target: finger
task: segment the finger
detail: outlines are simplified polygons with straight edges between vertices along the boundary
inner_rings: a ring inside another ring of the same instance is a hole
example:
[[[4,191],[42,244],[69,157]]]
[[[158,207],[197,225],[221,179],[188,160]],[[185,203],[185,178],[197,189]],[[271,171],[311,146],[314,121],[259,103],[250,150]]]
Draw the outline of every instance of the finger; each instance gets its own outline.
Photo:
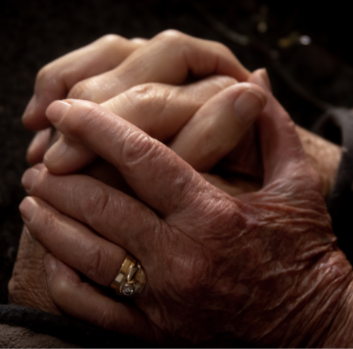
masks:
[[[163,215],[173,212],[177,209],[182,209],[188,206],[190,201],[197,192],[201,183],[207,184],[192,168],[172,151],[156,140],[150,137],[142,131],[104,108],[91,102],[71,100],[70,104],[58,101],[52,104],[47,111],[47,116],[57,129],[70,139],[81,142],[93,151],[115,166],[121,173],[138,197]],[[105,138],[104,144],[100,141]]]
[[[294,179],[301,178],[300,183],[306,182],[306,186],[310,187],[319,188],[317,176],[309,164],[303,148],[295,128],[295,125],[286,111],[273,96],[271,92],[267,90],[267,105],[258,120],[258,126],[264,169],[264,187],[278,180],[280,181],[286,178],[286,183],[293,187]],[[267,83],[264,77],[265,72],[262,70],[257,70],[248,81],[250,81],[266,88]]]
[[[59,258],[78,270],[97,283],[105,286],[109,286],[117,275],[126,255],[126,251],[114,244],[98,236],[85,226],[69,217],[60,213],[43,201],[37,198],[27,197],[22,202],[20,206],[21,215],[28,229],[33,237],[42,243],[45,247]]]
[[[237,145],[222,161],[220,165],[223,171],[234,173],[242,174],[258,180],[263,180],[263,170],[261,152],[258,143],[258,138],[255,126],[254,128],[248,130],[247,134],[241,139]],[[272,93],[271,84],[266,69],[259,69],[249,75],[248,81],[258,85],[264,90]]]
[[[140,338],[147,341],[152,341],[153,337],[152,330],[142,313],[135,307],[126,303],[121,303],[110,298],[89,284],[81,281],[80,277],[74,270],[51,254],[48,254],[45,258],[44,262],[47,275],[48,286],[55,303],[65,312],[73,317],[87,322],[104,329],[117,332],[124,335],[128,335]]]
[[[48,146],[50,137],[51,130],[52,129],[48,128],[47,129],[37,132],[37,133],[30,144],[28,148],[26,158],[29,163],[33,165],[43,161],[43,158]]]
[[[45,154],[43,161],[47,167],[52,173],[61,174],[71,173],[76,172],[81,169],[87,166],[94,161],[98,156],[79,142],[73,141],[61,135],[59,139],[55,142]]]
[[[142,44],[146,44],[149,40],[144,38],[136,37],[134,38],[132,38],[131,41],[137,43]]]
[[[230,76],[240,81],[246,81],[249,73],[234,56],[229,49],[220,43],[194,38],[174,30],[168,30],[156,36],[146,44],[142,46],[131,55],[118,67],[112,71],[96,76],[77,85],[69,94],[69,98],[89,100],[100,103],[134,86],[150,82],[156,82],[177,85],[182,84],[191,75],[198,78],[214,75],[225,75]]]
[[[258,69],[250,74],[248,78],[248,81],[257,84],[265,90],[272,93],[272,88],[270,80],[266,69],[262,68],[264,69]]]
[[[116,35],[107,35],[88,45],[68,54],[52,62],[41,69],[37,76],[33,96],[24,113],[22,120],[25,126],[30,129],[39,130],[51,126],[45,116],[45,111],[47,107],[53,100],[65,98],[69,90],[79,81],[97,75],[115,68],[119,64],[138,47],[144,43],[137,41],[131,41]]]
[[[236,80],[232,78],[223,76],[214,76],[198,82],[184,86],[174,86],[155,83],[146,84],[135,87],[103,103],[104,107],[128,121],[158,140],[164,142],[176,134],[202,105],[213,96],[226,87],[235,84]],[[62,174],[76,172],[91,163],[96,157],[96,155],[79,143],[62,137],[59,141],[52,146],[45,155],[44,161],[48,169],[53,173]]]
[[[172,141],[168,146],[198,171],[207,172],[237,145],[251,126],[265,105],[266,101],[265,92],[256,85],[247,83],[240,83],[224,90],[216,95],[203,105]]]
[[[145,241],[147,234],[151,238],[165,228],[163,222],[148,208],[139,201],[97,180],[85,175],[56,176],[49,173],[42,163],[26,171],[22,179],[22,183],[28,194],[37,197],[46,202],[62,213],[86,224],[106,239],[125,249],[144,262],[145,256],[147,260],[151,251],[146,248],[144,244],[137,246],[136,241]],[[72,265],[75,261],[69,262],[68,258],[73,258],[70,253],[70,241],[67,248],[62,251],[56,251],[57,255]],[[42,233],[41,227],[43,222],[38,219],[38,234]],[[61,250],[60,243],[52,245],[52,252],[56,248]],[[67,239],[73,239],[76,235],[70,231]],[[44,235],[41,239],[51,238],[51,235]],[[89,234],[85,229],[81,234]],[[110,274],[105,281],[109,283]],[[117,254],[116,258],[124,258]],[[91,243],[95,246],[95,239]],[[77,256],[77,251],[72,254]],[[37,230],[33,230],[34,235]]]
[[[225,76],[213,76],[191,84],[182,86],[178,86],[156,83],[148,83],[134,87],[119,95],[101,104],[101,105],[147,133],[152,137],[164,142],[174,136],[177,131],[183,127],[199,108],[213,96],[225,88],[237,83],[236,79]]]
[[[15,264],[12,273],[11,279],[8,284],[9,296],[9,303],[16,304],[33,308],[41,309],[45,311],[57,314],[61,314],[61,312],[55,305],[50,296],[47,286],[43,260],[48,251],[40,242],[32,237],[26,226],[24,226],[21,236],[20,242]]]

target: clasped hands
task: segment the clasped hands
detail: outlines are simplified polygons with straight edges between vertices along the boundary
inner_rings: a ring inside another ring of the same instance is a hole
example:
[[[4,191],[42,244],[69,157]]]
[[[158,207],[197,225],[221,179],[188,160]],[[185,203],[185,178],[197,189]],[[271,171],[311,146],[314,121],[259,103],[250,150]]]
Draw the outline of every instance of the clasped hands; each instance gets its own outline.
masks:
[[[148,42],[108,37],[52,63],[38,77],[35,96],[25,114],[24,121],[27,126],[38,129],[52,125],[63,134],[44,157],[44,162],[27,171],[22,180],[29,195],[20,206],[26,228],[10,287],[10,295],[15,302],[39,307],[48,311],[63,312],[105,328],[165,345],[212,343],[240,339],[257,345],[288,346],[337,344],[337,333],[333,329],[350,303],[351,267],[343,254],[337,248],[322,194],[331,182],[336,167],[317,160],[318,151],[308,160],[293,122],[269,91],[269,83],[262,70],[249,74],[224,46],[171,31],[159,35]],[[127,251],[138,258],[147,273],[148,284],[132,305],[111,299],[90,283],[82,282],[77,270],[101,286],[109,286],[119,269]],[[72,174],[93,162],[97,155],[106,160],[115,170],[86,170],[101,181],[85,174]],[[29,157],[33,162],[40,161],[45,147],[46,130],[29,149]],[[339,149],[320,139],[310,138],[326,146],[325,159],[339,160]],[[326,188],[312,165],[330,168]],[[35,272],[24,272],[26,261],[35,250]],[[52,100],[66,97],[69,90],[69,100],[53,102],[44,116],[45,110]],[[190,75],[201,80],[182,86]],[[304,146],[307,134],[299,129]],[[92,100],[101,104],[78,100],[73,98]],[[32,295],[27,289],[31,282]]]

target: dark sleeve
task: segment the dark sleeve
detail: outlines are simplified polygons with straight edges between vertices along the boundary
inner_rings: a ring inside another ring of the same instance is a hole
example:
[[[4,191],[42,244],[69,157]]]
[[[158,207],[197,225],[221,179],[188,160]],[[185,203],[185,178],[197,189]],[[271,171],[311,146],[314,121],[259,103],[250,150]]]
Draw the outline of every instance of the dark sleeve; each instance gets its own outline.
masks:
[[[349,261],[353,264],[353,242],[351,242],[353,235],[353,115],[351,111],[345,108],[335,108],[327,111],[320,119],[313,131],[336,143],[341,144],[342,148],[342,156],[335,184],[331,194],[328,199],[327,206],[332,219],[333,230],[337,238],[337,243],[339,247],[346,255]]]
[[[103,330],[72,318],[49,313],[36,309],[14,305],[0,305],[0,323],[5,331],[2,338],[0,332],[0,342],[6,340],[3,338],[7,333],[8,338],[20,333],[28,337],[37,347],[44,339],[46,344],[53,343],[67,343],[71,346],[86,347],[146,347],[148,344],[139,340],[113,332]],[[33,338],[33,333],[39,335],[38,339]],[[58,341],[54,341],[49,337],[56,337]],[[11,343],[10,347],[14,347]]]

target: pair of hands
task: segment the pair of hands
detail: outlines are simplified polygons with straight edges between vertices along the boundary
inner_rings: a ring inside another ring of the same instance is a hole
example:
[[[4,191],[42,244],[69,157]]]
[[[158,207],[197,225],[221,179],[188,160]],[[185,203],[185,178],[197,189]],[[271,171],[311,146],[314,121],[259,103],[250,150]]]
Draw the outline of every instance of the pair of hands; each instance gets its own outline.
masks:
[[[25,200],[21,206],[26,225],[32,234],[60,259],[47,255],[46,262],[49,289],[53,300],[47,304],[57,312],[56,304],[65,312],[104,327],[162,343],[177,338],[195,343],[210,339],[238,338],[261,345],[301,345],[313,332],[312,343],[318,343],[337,314],[326,317],[327,325],[322,325],[320,313],[325,306],[339,310],[350,279],[350,266],[342,254],[334,248],[334,238],[321,194],[318,177],[308,163],[289,117],[268,92],[268,103],[258,122],[265,177],[263,189],[256,193],[232,197],[211,185],[171,151],[122,119],[88,102],[70,101],[70,106],[57,102],[48,109],[48,118],[65,136],[69,150],[60,162],[71,164],[76,153],[98,154],[116,167],[142,203],[89,177],[81,175],[54,176],[41,165],[25,174],[24,183],[29,194],[38,198]],[[148,276],[148,287],[136,301],[137,308],[113,301],[82,281],[74,270],[80,271],[99,284],[107,286],[116,275],[126,250],[135,255],[142,263]],[[170,143],[172,148],[181,135],[195,134],[210,109],[215,116],[220,109],[230,116],[225,123],[236,120],[240,132],[246,133],[250,126],[238,121],[232,102],[242,97],[237,91],[251,89],[261,96],[265,93],[257,87],[239,84],[230,87],[209,101],[208,108],[201,108]],[[310,309],[303,306],[314,296]],[[289,333],[284,327],[284,318],[291,329]],[[14,289],[17,268],[10,286]],[[262,80],[259,72],[252,78]],[[47,165],[56,163],[47,158]],[[54,120],[64,113],[61,121]],[[204,116],[197,120],[198,113]],[[61,214],[47,203],[66,215]]]

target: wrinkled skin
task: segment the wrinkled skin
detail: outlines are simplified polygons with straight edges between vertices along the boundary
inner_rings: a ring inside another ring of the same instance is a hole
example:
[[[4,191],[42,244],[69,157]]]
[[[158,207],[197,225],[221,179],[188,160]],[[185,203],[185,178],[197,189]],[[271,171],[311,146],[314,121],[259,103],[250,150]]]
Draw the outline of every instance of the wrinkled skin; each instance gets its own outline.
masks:
[[[46,248],[31,236],[26,227],[24,225],[20,241],[20,245],[9,286],[9,303],[17,304],[30,307],[44,310],[50,312],[60,314],[62,313],[53,301],[48,289],[43,261],[48,252]]]
[[[36,197],[32,216],[22,210],[26,225],[33,235],[58,257],[70,265],[75,264],[74,257],[68,256],[57,248],[58,242],[64,244],[65,233],[60,226],[61,215],[42,200],[52,205],[58,210],[86,224],[109,240],[127,250],[140,260],[148,277],[148,284],[143,294],[136,298],[136,304],[146,319],[143,332],[136,329],[135,335],[150,340],[149,333],[159,345],[222,343],[226,340],[239,339],[261,346],[322,346],[334,337],[327,337],[333,323],[337,323],[343,308],[349,313],[347,295],[352,279],[351,267],[342,252],[337,249],[329,218],[322,195],[319,177],[310,165],[301,146],[293,124],[285,113],[277,111],[273,98],[259,119],[258,124],[265,173],[264,188],[258,192],[232,197],[211,185],[172,152],[126,122],[103,116],[105,112],[91,104],[75,101],[60,121],[51,120],[59,130],[69,138],[81,142],[118,168],[144,205],[88,177],[69,176],[59,177],[51,175],[41,166],[29,182],[29,175],[25,181],[29,195]],[[49,289],[57,305],[70,314],[74,306],[67,303],[69,293],[85,299],[83,292],[91,287],[74,278],[75,271],[60,262],[62,266],[51,270],[47,267]],[[75,316],[103,327],[119,331],[119,316],[112,302],[111,307],[90,308],[89,313],[75,309]],[[109,285],[116,273],[102,249],[98,268],[81,265],[79,270],[103,285]],[[49,116],[63,113],[59,105],[53,104]],[[108,147],[98,141],[102,134],[106,136]],[[49,226],[55,234],[46,235]],[[104,267],[106,279],[99,274]],[[86,241],[80,241],[80,249]],[[86,228],[77,226],[77,230]]]

